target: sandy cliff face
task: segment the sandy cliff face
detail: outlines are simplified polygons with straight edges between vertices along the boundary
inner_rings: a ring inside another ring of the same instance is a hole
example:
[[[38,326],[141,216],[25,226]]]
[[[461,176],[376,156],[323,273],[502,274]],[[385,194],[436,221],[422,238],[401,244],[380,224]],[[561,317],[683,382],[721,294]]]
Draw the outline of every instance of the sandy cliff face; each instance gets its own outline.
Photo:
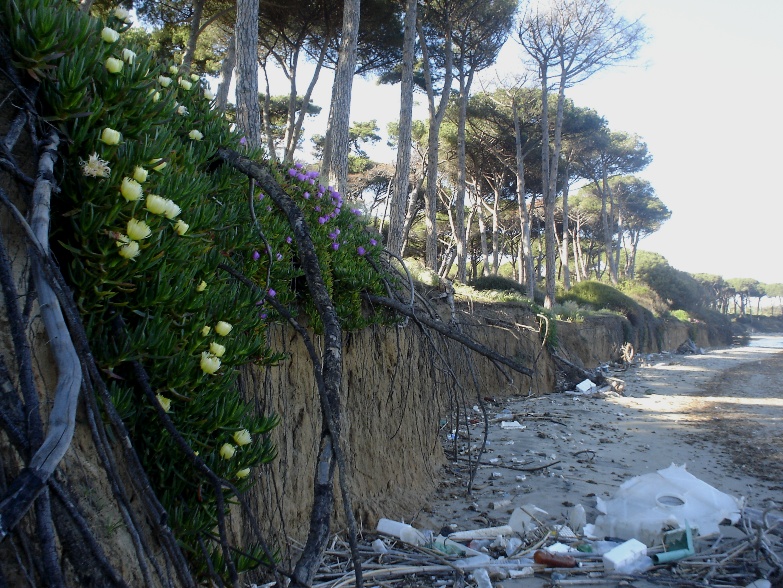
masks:
[[[465,305],[459,315],[462,331],[496,351],[536,370],[533,378],[499,369],[490,361],[455,344],[445,344],[410,321],[405,327],[377,327],[344,336],[343,441],[349,462],[348,476],[358,523],[365,528],[373,528],[379,517],[412,518],[437,488],[439,471],[445,462],[439,432],[452,426],[450,419],[457,404],[471,412],[479,398],[537,395],[552,391],[556,384],[556,368],[550,352],[541,344],[538,321],[528,310],[504,306]],[[315,463],[321,427],[320,409],[311,366],[300,341],[290,330],[280,327],[274,334],[275,345],[289,354],[289,358],[269,370],[248,370],[241,381],[245,394],[256,399],[259,410],[279,414],[282,424],[272,433],[280,457],[262,473],[253,498],[259,517],[282,545],[286,538],[301,541],[306,537]],[[577,365],[589,368],[620,356],[620,347],[635,333],[627,321],[619,317],[605,316],[579,323],[557,323],[558,353]],[[708,346],[707,330],[673,321],[647,326],[653,344],[636,347],[638,353],[675,349],[695,334],[697,345]],[[335,530],[342,529],[343,515],[337,512]],[[236,533],[250,533],[236,520]]]

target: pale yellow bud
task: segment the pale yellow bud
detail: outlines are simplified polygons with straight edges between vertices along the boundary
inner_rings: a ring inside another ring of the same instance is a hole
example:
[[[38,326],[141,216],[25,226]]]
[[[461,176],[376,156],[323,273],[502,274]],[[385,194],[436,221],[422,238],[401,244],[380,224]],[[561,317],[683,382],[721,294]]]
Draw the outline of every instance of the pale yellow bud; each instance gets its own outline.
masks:
[[[136,57],[136,53],[133,51],[129,49],[125,48],[122,53],[122,57],[124,61],[130,64],[134,64],[135,62]]]
[[[121,195],[129,202],[138,201],[142,196],[142,189],[140,184],[136,180],[124,176],[121,187]]]
[[[203,134],[199,131],[194,129],[189,132],[189,137],[193,140],[197,141],[201,141],[203,138]]]
[[[192,83],[189,81],[183,78],[179,78],[178,82],[181,88],[182,87],[185,91],[190,90],[192,87]]]
[[[215,342],[210,342],[209,352],[219,358],[223,356],[226,350],[225,346]],[[241,445],[240,443],[237,444]]]
[[[219,369],[221,365],[221,360],[210,353],[205,351],[203,352],[201,357],[200,366],[203,372],[210,375],[216,373]]]
[[[121,138],[121,133],[113,129],[107,127],[103,129],[100,139],[103,142],[108,145],[116,145],[120,142]]]
[[[241,469],[236,472],[236,477],[240,479],[243,479],[248,477],[250,473],[250,468],[243,468],[245,469]]]
[[[201,335],[205,337],[208,336],[211,331],[211,327],[207,326],[204,326],[201,331]]]
[[[202,292],[207,288],[207,284],[206,282],[202,280],[196,288],[197,293],[198,292]],[[206,329],[206,334],[208,334],[212,327],[206,326],[203,328]]]
[[[181,212],[181,208],[175,203],[171,199],[166,199],[166,208],[164,212],[164,216],[168,219],[172,220],[178,216]]]
[[[122,60],[112,57],[108,57],[105,64],[106,69],[111,73],[115,74],[120,73],[124,65]]]
[[[132,259],[139,255],[140,251],[138,242],[134,241],[130,241],[130,242],[120,247],[119,252],[120,256],[127,259]]]
[[[250,432],[246,429],[241,429],[243,430],[236,431],[233,436],[234,441],[239,447],[249,444],[252,440]]]
[[[139,183],[145,182],[148,176],[148,171],[144,168],[140,166],[135,166],[133,174],[133,179]]]
[[[189,225],[180,219],[175,224],[173,228],[178,235],[183,236],[186,234],[189,228]]]
[[[163,88],[167,87],[171,84],[172,80],[172,78],[166,76],[160,75],[158,78],[158,82],[160,83]]]
[[[142,220],[138,220],[134,218],[130,218],[127,224],[127,233],[130,238],[134,240],[139,240],[147,238],[151,235],[151,228]]]
[[[235,447],[229,443],[225,443],[221,448],[219,453],[222,458],[227,460],[232,458],[236,451]]]
[[[151,194],[147,196],[145,206],[148,211],[154,214],[158,215],[162,215],[165,213],[168,200],[158,195]]]
[[[108,27],[104,27],[101,32],[101,37],[105,42],[110,43],[114,43],[119,39],[120,35],[117,31]]]
[[[171,401],[170,399],[163,396],[157,393],[156,397],[159,403],[165,412],[167,413],[170,411]]]
[[[215,330],[219,335],[224,336],[228,335],[231,331],[233,327],[232,325],[228,323],[223,321],[219,321],[215,326]]]

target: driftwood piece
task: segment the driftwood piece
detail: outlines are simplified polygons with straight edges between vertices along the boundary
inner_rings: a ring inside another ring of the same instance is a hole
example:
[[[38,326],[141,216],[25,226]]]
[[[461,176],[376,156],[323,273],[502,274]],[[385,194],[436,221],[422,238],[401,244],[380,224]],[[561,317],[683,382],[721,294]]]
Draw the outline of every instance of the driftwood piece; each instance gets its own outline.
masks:
[[[70,445],[75,427],[75,417],[82,377],[81,365],[69,333],[56,295],[46,277],[41,260],[35,259],[33,265],[33,275],[38,296],[41,314],[57,368],[58,378],[49,419],[49,428],[41,446],[32,457],[28,466],[14,481],[9,488],[7,494],[0,502],[0,541],[16,526],[43,489]],[[48,241],[50,203],[53,186],[53,170],[59,139],[56,132],[51,132],[40,160],[38,176],[33,194],[33,211],[30,229],[35,238],[36,248],[47,257],[49,252]]]

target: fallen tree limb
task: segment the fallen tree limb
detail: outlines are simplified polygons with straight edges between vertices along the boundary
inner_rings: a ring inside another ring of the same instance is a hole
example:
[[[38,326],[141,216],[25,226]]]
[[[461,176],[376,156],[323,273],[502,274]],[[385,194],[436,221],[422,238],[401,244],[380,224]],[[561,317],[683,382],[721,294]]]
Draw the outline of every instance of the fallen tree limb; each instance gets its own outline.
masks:
[[[418,314],[409,306],[390,298],[364,294],[363,298],[369,302],[386,306],[406,316],[411,317],[445,336],[458,342],[472,350],[498,363],[505,365],[513,370],[526,376],[533,377],[534,371],[508,357],[501,355],[469,337],[455,331],[443,323]]]

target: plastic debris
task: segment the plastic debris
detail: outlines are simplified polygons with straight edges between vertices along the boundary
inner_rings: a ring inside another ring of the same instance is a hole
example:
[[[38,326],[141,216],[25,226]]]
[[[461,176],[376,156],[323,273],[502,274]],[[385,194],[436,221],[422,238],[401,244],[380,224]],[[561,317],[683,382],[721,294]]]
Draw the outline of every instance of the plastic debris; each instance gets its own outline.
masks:
[[[502,526],[481,528],[467,531],[462,531],[449,534],[449,539],[456,541],[469,541],[473,539],[494,539],[500,536],[511,536],[514,532],[511,526],[507,525]]]
[[[664,531],[685,527],[686,522],[701,535],[708,535],[719,532],[719,524],[726,519],[733,524],[739,521],[742,503],[737,499],[716,489],[687,472],[684,466],[672,465],[668,468],[633,478],[622,484],[614,496],[608,500],[597,499],[597,508],[602,514],[597,518],[594,526],[588,528],[594,537],[608,537],[634,538],[650,546],[661,541]]]
[[[642,557],[646,555],[647,550],[647,546],[643,543],[635,539],[630,539],[606,553],[602,557],[605,570],[621,572],[628,570],[631,565]]]
[[[585,379],[576,386],[576,391],[577,391],[583,394],[587,394],[593,392],[597,388],[596,384],[589,379]]]
[[[523,430],[527,427],[517,421],[513,420],[511,421],[501,421],[500,425],[502,429],[511,430]]]

